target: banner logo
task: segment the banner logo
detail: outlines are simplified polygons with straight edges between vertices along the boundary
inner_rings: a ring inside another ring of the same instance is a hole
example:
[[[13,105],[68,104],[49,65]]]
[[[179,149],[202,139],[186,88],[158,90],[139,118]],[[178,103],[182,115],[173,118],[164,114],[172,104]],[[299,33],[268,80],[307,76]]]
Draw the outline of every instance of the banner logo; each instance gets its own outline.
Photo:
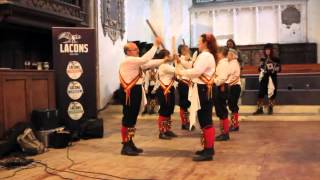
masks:
[[[77,100],[80,99],[83,94],[83,88],[81,84],[79,82],[75,81],[71,81],[70,83],[69,81],[69,84],[67,88],[67,93],[69,97],[73,100]]]
[[[67,66],[66,72],[69,77],[70,78],[74,80],[79,79],[81,76],[83,72],[83,70],[81,64],[77,61],[70,61]]]
[[[87,53],[89,52],[88,44],[82,44],[77,41],[81,40],[82,36],[78,34],[73,34],[69,32],[63,32],[58,35],[58,40],[62,41],[59,45],[60,49],[60,53],[64,54],[77,55]]]
[[[83,106],[78,102],[74,101],[76,102],[71,102],[68,107],[68,113],[69,117],[73,120],[77,120],[81,119],[82,115],[83,117],[84,111]]]

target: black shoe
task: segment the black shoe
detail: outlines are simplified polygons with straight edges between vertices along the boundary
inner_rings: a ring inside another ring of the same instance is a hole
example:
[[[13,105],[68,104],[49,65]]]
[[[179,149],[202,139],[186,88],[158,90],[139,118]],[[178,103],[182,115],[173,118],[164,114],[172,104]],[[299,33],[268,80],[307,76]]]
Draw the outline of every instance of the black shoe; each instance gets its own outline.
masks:
[[[159,135],[159,139],[167,140],[171,140],[171,137],[166,135],[164,132],[160,132]]]
[[[187,124],[182,124],[181,127],[182,130],[189,130],[189,125]]]
[[[191,130],[189,129],[190,125],[191,124],[183,124],[181,127],[182,130],[194,131],[195,130],[195,126],[192,125]]]
[[[124,142],[121,152],[122,155],[132,156],[136,156],[139,155],[137,151],[134,151],[132,147],[130,146],[129,142],[125,143]]]
[[[193,158],[193,161],[209,161],[213,160],[214,150],[213,148],[205,148],[202,153],[198,156]]]
[[[230,132],[239,131],[239,125],[238,127],[230,126],[229,130]]]
[[[144,115],[148,113],[147,110],[145,110],[140,114]]]
[[[194,131],[195,130],[195,126],[193,124],[190,131]]]
[[[204,152],[204,148],[203,150],[199,150],[194,153],[197,155],[202,155]]]
[[[273,114],[273,108],[274,107],[270,106],[268,108],[268,114],[271,115]]]
[[[253,115],[258,115],[263,114],[263,108],[261,107],[257,109],[256,112],[253,113]]]
[[[230,133],[226,134],[221,134],[214,139],[217,141],[228,141],[230,139],[229,134]]]
[[[175,133],[169,130],[165,132],[165,135],[171,137],[178,137]]]
[[[136,146],[132,140],[131,140],[128,142],[132,149],[138,153],[143,153],[143,149],[136,147]]]

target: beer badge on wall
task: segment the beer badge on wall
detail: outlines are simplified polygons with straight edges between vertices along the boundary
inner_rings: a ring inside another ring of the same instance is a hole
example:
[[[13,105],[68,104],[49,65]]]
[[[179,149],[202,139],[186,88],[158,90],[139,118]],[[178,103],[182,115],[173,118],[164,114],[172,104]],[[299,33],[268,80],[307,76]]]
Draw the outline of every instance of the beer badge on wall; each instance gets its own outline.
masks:
[[[74,80],[80,78],[83,72],[83,70],[81,64],[77,61],[70,61],[67,66],[66,71],[66,72],[69,77],[70,78]]]
[[[67,93],[69,97],[73,100],[77,100],[80,99],[83,94],[83,88],[81,84],[79,82],[75,81],[71,81],[70,83],[69,81],[69,84],[67,88]]]
[[[83,106],[78,102],[74,101],[76,102],[70,102],[69,106],[68,107],[68,113],[69,117],[73,120],[77,120],[81,119],[82,115],[83,117],[84,111]]]

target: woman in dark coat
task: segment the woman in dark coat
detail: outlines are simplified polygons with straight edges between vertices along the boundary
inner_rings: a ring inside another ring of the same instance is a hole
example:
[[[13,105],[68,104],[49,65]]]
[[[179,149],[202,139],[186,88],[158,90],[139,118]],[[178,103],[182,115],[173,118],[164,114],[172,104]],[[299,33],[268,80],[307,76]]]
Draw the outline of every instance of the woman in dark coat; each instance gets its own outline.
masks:
[[[281,71],[280,59],[274,56],[272,44],[266,44],[264,48],[264,53],[265,57],[261,59],[260,65],[259,68],[260,75],[259,80],[259,87],[258,100],[257,104],[258,106],[257,111],[253,113],[254,115],[263,114],[263,109],[264,99],[265,95],[268,95],[268,114],[273,114],[273,108],[275,100],[277,93],[277,73]],[[273,83],[274,88],[273,92],[268,91],[268,87],[269,83]],[[272,82],[269,81],[271,78]]]

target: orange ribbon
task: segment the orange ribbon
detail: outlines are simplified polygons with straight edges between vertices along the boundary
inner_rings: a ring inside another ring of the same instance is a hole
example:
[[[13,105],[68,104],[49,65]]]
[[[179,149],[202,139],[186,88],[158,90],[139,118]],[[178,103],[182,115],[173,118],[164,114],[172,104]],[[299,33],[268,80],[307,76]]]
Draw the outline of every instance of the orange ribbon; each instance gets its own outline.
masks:
[[[124,88],[124,91],[126,95],[126,100],[125,105],[130,105],[130,100],[131,90],[136,84],[141,77],[142,73],[141,69],[139,73],[130,83],[126,83],[121,75],[120,71],[119,74],[121,86]]]
[[[180,81],[184,83],[189,86],[193,84],[192,83],[191,80],[180,79]]]
[[[231,86],[236,85],[239,80],[240,82],[240,78],[238,78],[233,81],[229,83],[227,83]]]
[[[165,85],[159,78],[160,85],[163,90],[163,93],[165,97],[165,101],[167,104],[168,99],[167,101],[167,96],[170,92],[170,90],[174,83],[174,79],[168,84],[170,85]]]
[[[205,83],[207,87],[208,91],[207,93],[208,99],[212,98],[212,91],[214,83],[213,78],[213,77],[209,79],[210,78],[208,78],[203,74],[198,78]]]

